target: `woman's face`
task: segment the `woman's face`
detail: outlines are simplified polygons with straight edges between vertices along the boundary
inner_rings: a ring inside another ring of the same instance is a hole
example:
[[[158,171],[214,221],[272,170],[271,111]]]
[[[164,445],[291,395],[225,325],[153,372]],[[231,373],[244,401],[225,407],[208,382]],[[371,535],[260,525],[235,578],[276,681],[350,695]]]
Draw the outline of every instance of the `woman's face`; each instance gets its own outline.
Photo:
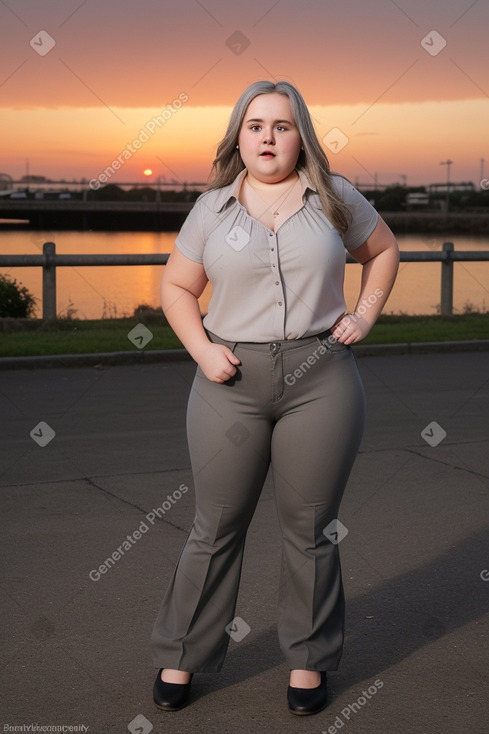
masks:
[[[289,176],[295,168],[301,149],[301,138],[293,117],[290,102],[287,96],[277,93],[270,93],[256,96],[249,105],[244,116],[238,140],[240,153],[244,164],[248,171],[254,178],[265,183],[277,183]]]

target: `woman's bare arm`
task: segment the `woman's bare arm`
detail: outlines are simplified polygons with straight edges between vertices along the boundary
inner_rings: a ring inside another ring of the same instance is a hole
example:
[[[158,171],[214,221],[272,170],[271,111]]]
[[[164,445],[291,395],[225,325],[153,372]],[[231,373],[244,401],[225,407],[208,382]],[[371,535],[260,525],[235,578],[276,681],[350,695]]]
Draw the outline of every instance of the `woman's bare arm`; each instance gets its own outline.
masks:
[[[347,344],[351,344],[365,338],[380,314],[391,291],[397,274],[399,261],[399,250],[395,237],[382,218],[380,218],[374,231],[364,244],[352,252],[353,257],[362,264],[362,276],[360,293],[353,313],[345,315],[337,322],[332,330],[333,336],[341,342]]]
[[[207,336],[203,326],[198,300],[208,281],[203,265],[190,260],[175,247],[165,267],[161,283],[161,304],[167,320],[184,346],[201,368],[208,379],[222,384],[236,373],[236,365],[241,362],[226,346],[212,343]]]

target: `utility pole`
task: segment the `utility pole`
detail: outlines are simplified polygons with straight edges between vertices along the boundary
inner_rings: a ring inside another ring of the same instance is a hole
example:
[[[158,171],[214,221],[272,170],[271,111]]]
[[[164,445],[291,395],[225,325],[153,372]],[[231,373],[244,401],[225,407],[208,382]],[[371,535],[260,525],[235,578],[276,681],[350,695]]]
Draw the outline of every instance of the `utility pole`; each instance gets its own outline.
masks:
[[[452,160],[448,159],[447,160],[440,163],[440,165],[446,165],[447,167],[447,182],[446,205],[446,214],[448,215],[449,211],[449,207],[450,185],[450,166],[454,163]]]

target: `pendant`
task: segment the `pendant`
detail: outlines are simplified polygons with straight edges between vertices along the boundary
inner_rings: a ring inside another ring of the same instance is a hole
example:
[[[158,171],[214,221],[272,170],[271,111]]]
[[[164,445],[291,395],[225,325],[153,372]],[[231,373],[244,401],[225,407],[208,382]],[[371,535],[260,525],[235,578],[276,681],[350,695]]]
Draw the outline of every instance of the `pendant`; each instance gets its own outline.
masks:
[[[277,217],[279,214],[279,212],[278,211],[274,211],[273,213],[273,217]]]

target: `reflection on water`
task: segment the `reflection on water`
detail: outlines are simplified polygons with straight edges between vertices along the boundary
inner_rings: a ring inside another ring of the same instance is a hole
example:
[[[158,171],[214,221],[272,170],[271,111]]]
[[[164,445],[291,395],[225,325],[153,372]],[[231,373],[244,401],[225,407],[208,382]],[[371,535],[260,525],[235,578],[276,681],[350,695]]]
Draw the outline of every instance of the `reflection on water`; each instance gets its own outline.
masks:
[[[63,267],[57,269],[57,307],[60,315],[72,308],[78,318],[95,318],[131,315],[137,306],[144,303],[153,306],[159,306],[159,287],[163,266],[103,266],[97,267]],[[0,232],[0,254],[40,254],[44,241],[55,241],[58,254],[107,254],[168,253],[172,251],[176,233],[127,232],[115,233],[91,232]],[[398,279],[385,309],[385,313],[430,314],[436,313],[440,300],[441,263],[401,263]],[[455,263],[454,290],[454,309],[461,313],[468,304],[481,311],[489,308],[489,262]],[[0,272],[9,274],[28,288],[39,300],[38,316],[40,312],[42,288],[41,268],[4,268]],[[400,248],[405,251],[440,250],[448,238],[426,237],[419,235],[404,235],[398,237]],[[348,309],[353,309],[360,284],[361,269],[358,264],[346,266],[345,291]],[[488,238],[465,237],[453,237],[455,248],[461,250],[489,250]],[[202,311],[206,310],[211,288],[207,288],[201,299]]]

